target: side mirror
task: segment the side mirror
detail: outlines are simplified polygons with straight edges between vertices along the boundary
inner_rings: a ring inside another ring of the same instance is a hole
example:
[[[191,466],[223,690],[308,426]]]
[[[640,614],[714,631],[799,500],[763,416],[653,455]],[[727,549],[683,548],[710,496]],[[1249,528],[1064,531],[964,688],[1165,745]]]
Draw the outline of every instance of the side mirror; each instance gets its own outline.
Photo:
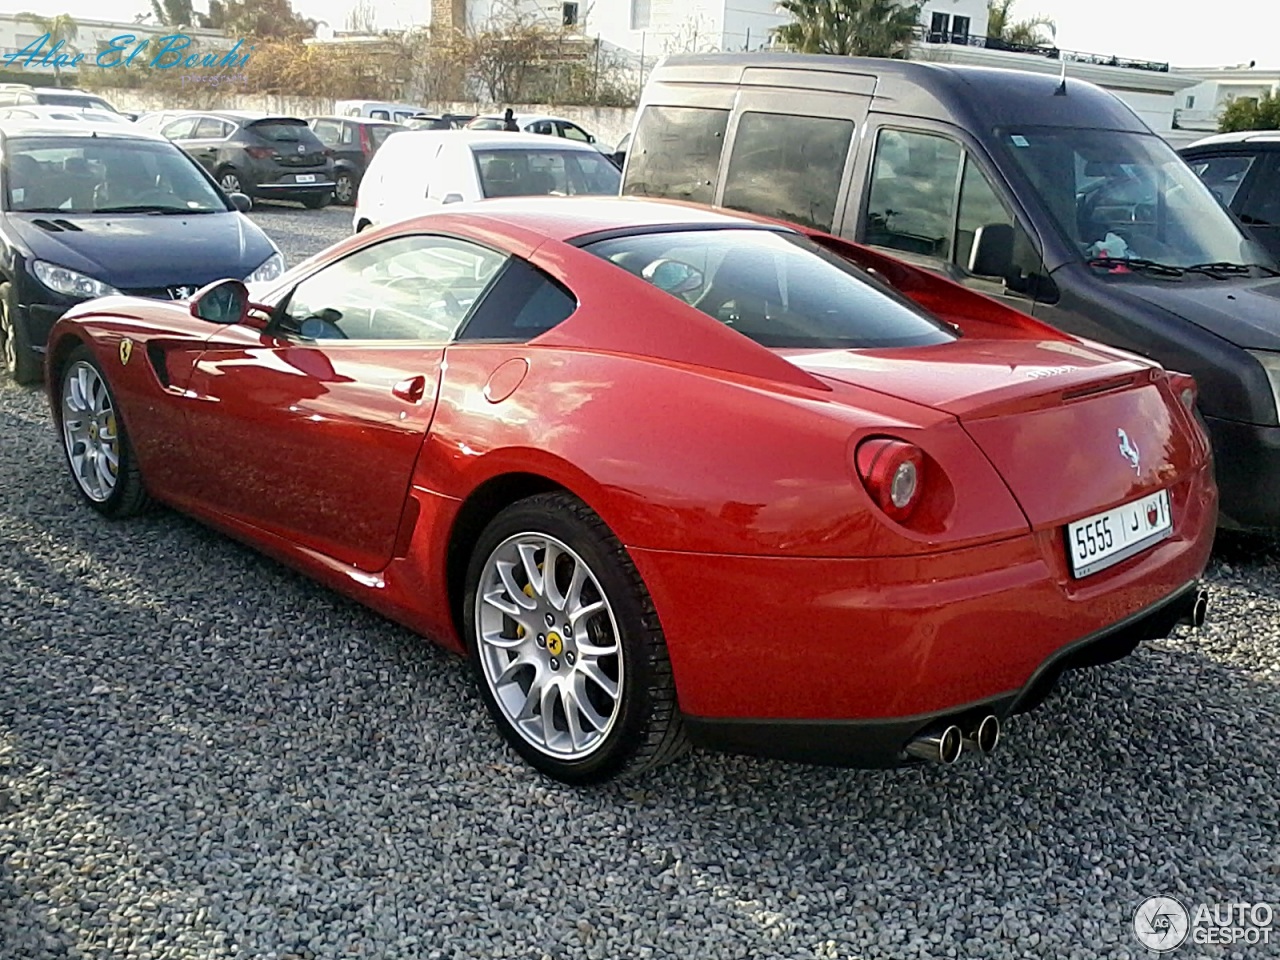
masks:
[[[675,295],[691,294],[703,288],[704,274],[688,263],[672,259],[663,258],[654,261],[645,267],[641,275],[644,279],[665,292]]]
[[[596,143],[596,138],[592,135],[587,134],[587,141],[590,145]]]
[[[1014,227],[1009,224],[990,224],[979,227],[976,231],[967,266],[968,271],[975,276],[1005,278],[1011,273],[1013,267]]]
[[[251,302],[248,288],[241,280],[225,279],[210,284],[197,291],[191,300],[189,309],[192,316],[213,323],[222,325],[245,324],[257,327],[265,327],[265,323],[250,315],[251,310],[266,310]]]
[[[242,213],[247,213],[251,211],[252,207],[252,199],[247,195],[239,192],[228,195],[235,209]]]

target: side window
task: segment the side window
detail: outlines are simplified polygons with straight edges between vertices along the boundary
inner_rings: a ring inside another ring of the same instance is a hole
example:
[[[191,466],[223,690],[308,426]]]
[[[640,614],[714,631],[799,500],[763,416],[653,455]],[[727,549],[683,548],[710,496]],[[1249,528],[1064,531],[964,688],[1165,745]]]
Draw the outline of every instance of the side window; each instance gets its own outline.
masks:
[[[282,332],[308,340],[341,339],[360,341],[411,341],[437,343],[450,341],[507,257],[470,242],[445,237],[417,235],[392,239],[359,251],[305,279],[294,289],[278,320]]]
[[[1243,205],[1239,211],[1241,221],[1252,226],[1275,227],[1280,226],[1280,152],[1273,152],[1269,157],[1268,165],[1255,180]]]
[[[371,110],[368,116],[373,119],[386,121],[390,119],[388,111],[384,110]]]
[[[343,123],[341,127],[340,141],[342,145],[351,145],[355,143],[357,139],[357,124],[353,123]]]
[[[316,120],[312,128],[316,137],[327,146],[333,146],[338,143],[341,131],[344,125],[337,121],[329,120]]]
[[[648,106],[639,120],[628,157],[628,165],[622,194],[679,199],[708,204],[713,201],[729,115],[727,110],[699,108]]]
[[[1040,253],[1028,233],[1004,205],[982,169],[967,154],[960,192],[954,261],[963,270],[973,276],[1004,281],[1007,290],[1047,302],[1056,300],[1055,286],[1044,270]]]
[[[215,118],[201,118],[196,125],[193,135],[193,139],[221,139],[229,133],[228,125],[222,121]]]
[[[557,281],[525,260],[513,257],[460,335],[461,341],[478,340],[527,341],[553,328],[569,317],[577,309],[577,301],[570,291]]]
[[[544,120],[533,123],[529,128],[529,132],[541,135],[554,135],[553,122]]]
[[[199,118],[195,117],[187,117],[175,121],[164,127],[161,132],[166,138],[179,140],[192,138],[193,133]]]
[[[980,229],[998,227],[1012,229],[1015,221],[1000,201],[984,172],[967,157],[961,187],[954,260],[959,266],[972,271],[971,258],[975,237]]]
[[[1257,158],[1251,155],[1230,155],[1189,161],[1192,168],[1224,205],[1230,206]]]
[[[956,187],[959,178],[962,155],[960,146],[950,139],[932,134],[885,129],[878,136],[864,230],[865,243],[943,259],[951,259],[955,209]]]
[[[572,123],[562,121],[559,125],[562,137],[586,143],[591,142],[589,136],[579,127]]]
[[[724,207],[783,219],[830,232],[854,129],[853,121],[749,112],[742,115],[737,130],[723,194]]]

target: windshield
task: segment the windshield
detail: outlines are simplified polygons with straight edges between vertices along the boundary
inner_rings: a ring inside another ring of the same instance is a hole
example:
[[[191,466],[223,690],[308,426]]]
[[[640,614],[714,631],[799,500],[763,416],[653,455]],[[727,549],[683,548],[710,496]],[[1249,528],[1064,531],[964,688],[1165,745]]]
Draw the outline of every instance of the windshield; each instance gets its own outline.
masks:
[[[135,212],[174,213],[203,213],[228,210],[227,205],[191,160],[180,149],[168,143],[108,137],[12,137],[6,143],[6,154],[3,165],[5,209],[18,212],[75,213]]]
[[[598,241],[584,248],[656,286],[764,346],[772,348],[849,349],[932,345],[956,340],[956,334],[923,311],[888,290],[853,265],[800,235],[765,230],[720,229],[637,235]]]
[[[485,198],[552,195],[617,195],[620,187],[620,171],[605,156],[594,150],[560,150],[553,147],[546,149],[474,149],[483,193]]]
[[[1057,225],[1084,258],[1144,259],[1176,267],[1226,263],[1250,264],[1260,259],[1256,249],[1197,176],[1165,141],[1156,136],[1117,131],[1055,128],[1020,128],[1001,132],[998,138],[1035,186]]]

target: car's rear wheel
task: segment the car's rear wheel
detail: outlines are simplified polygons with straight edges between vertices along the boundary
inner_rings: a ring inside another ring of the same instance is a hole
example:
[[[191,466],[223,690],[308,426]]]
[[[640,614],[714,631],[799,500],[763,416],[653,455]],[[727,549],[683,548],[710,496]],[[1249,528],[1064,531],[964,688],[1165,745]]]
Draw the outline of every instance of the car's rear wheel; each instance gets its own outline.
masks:
[[[59,418],[67,462],[80,494],[95,509],[107,516],[121,518],[141,513],[150,502],[113,393],[103,371],[89,349],[82,345],[72,352],[61,370],[59,381]]]
[[[339,172],[336,178],[334,192],[335,201],[340,205],[349,206],[353,204],[356,196],[356,183],[352,174],[348,172]]]
[[[652,600],[624,547],[599,517],[575,497],[558,493],[537,495],[508,507],[489,524],[476,544],[469,567],[464,601],[466,641],[486,705],[506,739],[531,765],[550,776],[569,783],[586,784],[650,770],[677,757],[687,747],[664,637]]]
[[[3,358],[4,368],[8,375],[19,384],[37,384],[42,378],[42,365],[40,357],[33,349],[25,321],[18,309],[16,291],[12,283],[2,283],[0,287],[0,354]]]
[[[247,193],[243,188],[242,181],[238,172],[234,168],[226,167],[219,170],[217,177],[218,181],[224,192],[228,194],[239,193]]]

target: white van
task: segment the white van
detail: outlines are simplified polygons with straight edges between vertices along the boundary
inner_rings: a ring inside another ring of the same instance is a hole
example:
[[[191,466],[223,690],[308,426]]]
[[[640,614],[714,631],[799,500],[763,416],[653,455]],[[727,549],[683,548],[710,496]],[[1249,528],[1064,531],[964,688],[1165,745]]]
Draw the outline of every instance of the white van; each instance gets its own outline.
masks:
[[[407,130],[388,138],[374,156],[360,184],[353,222],[354,232],[438,210],[442,205],[475,201],[495,197],[562,195],[618,195],[621,173],[611,160],[589,144],[541,135],[498,131]]]
[[[404,123],[414,116],[422,114],[424,110],[423,106],[399,103],[359,100],[342,100],[335,103],[335,115],[347,117],[361,117],[371,119]]]

